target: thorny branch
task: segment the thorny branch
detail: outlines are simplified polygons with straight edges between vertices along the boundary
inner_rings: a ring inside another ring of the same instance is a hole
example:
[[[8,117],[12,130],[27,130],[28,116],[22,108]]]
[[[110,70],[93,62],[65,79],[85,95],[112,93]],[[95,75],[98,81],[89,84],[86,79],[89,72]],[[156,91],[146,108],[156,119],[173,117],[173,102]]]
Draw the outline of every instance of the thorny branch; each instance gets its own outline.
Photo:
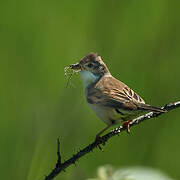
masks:
[[[64,162],[63,163],[61,162],[60,147],[60,142],[58,137],[57,144],[57,151],[58,159],[55,168],[50,172],[48,176],[45,177],[45,180],[50,180],[54,179],[57,175],[63,171],[65,171],[66,168],[73,164],[75,164],[75,162],[83,156],[92,151],[99,145],[104,145],[104,142],[106,142],[112,137],[119,134],[124,131],[126,130],[126,128],[122,126],[119,127],[114,129],[110,132],[101,137],[103,138],[103,142],[101,141],[95,141],[79,151],[70,158]],[[163,114],[165,113],[156,113],[150,112],[146,114],[135,119],[131,121],[130,126],[130,127],[138,124],[148,119],[150,119],[158,116]],[[161,108],[168,111],[180,107],[180,101],[177,102],[168,104]]]

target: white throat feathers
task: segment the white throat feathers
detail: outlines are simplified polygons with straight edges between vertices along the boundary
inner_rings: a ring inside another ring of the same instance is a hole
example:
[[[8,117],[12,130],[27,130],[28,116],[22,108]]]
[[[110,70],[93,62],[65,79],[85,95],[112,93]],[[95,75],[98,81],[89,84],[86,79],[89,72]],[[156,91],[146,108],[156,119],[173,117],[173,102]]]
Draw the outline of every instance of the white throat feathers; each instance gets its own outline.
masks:
[[[90,72],[85,70],[86,71],[80,71],[80,75],[81,77],[85,88],[91,84],[96,82],[97,80],[98,82],[99,76],[97,76]]]

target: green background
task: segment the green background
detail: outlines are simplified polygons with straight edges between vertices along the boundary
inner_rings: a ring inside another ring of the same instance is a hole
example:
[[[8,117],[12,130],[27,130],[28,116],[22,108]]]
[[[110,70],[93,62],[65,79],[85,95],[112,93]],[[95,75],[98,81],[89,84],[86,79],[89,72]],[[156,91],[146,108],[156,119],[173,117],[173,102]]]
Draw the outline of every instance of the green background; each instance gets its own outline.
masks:
[[[56,159],[56,139],[60,135],[61,141],[62,160],[66,159],[94,140],[96,133],[106,126],[98,119],[89,108],[85,101],[82,83],[79,76],[74,76],[72,80],[73,86],[66,88],[67,81],[64,75],[64,67],[76,62],[89,52],[97,52],[104,59],[113,75],[127,84],[145,99],[147,103],[158,106],[179,100],[180,84],[180,32],[180,1],[160,0],[145,1],[123,0],[94,0],[78,1],[36,0],[28,1],[20,0],[16,1],[2,0],[0,4],[0,163],[1,179],[28,180],[43,179],[55,165]],[[180,163],[180,133],[179,129],[180,123],[180,110],[177,109],[165,115],[151,120],[131,129],[131,135],[125,133],[110,140],[104,148],[104,153],[100,152],[98,149],[79,160],[76,166],[69,167],[66,172],[59,175],[56,179],[71,180],[83,180],[89,177],[94,177],[98,166],[106,164],[111,164],[116,167],[133,166],[146,166],[161,170],[176,179],[180,179],[179,167]]]

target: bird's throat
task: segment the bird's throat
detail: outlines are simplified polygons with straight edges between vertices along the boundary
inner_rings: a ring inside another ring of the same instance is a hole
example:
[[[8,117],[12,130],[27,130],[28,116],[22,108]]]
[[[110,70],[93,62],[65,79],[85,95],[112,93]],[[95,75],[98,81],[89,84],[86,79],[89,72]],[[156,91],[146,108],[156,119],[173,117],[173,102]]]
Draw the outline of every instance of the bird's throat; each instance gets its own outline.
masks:
[[[89,86],[90,84],[94,83],[99,80],[100,76],[95,75],[92,73],[88,71],[80,71],[80,75],[81,77],[85,88]]]

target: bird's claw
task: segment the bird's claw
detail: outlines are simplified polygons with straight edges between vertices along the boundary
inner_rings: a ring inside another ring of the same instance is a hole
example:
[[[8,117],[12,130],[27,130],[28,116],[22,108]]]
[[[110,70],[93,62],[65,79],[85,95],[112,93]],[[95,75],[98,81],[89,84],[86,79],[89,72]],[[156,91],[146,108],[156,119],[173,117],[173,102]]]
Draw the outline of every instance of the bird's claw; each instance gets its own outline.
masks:
[[[130,133],[130,121],[126,121],[122,123],[122,126],[125,127],[128,134]]]

